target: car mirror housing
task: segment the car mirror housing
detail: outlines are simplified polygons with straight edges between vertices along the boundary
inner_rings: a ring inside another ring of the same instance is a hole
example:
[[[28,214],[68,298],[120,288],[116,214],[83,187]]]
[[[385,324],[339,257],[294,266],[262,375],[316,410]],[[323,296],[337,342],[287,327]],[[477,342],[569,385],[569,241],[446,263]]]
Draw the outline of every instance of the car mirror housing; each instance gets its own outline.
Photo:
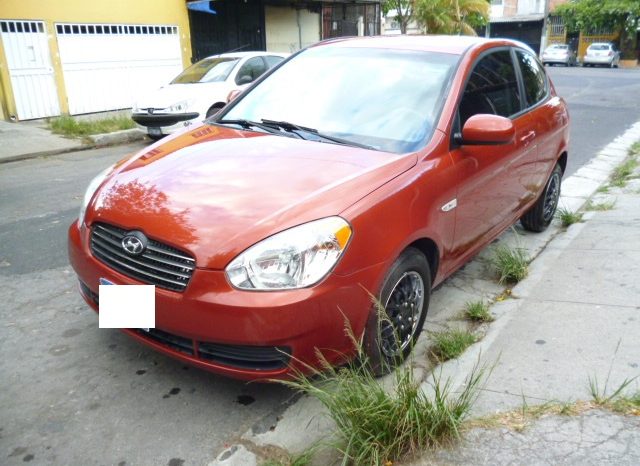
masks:
[[[226,100],[228,104],[229,103],[236,99],[240,94],[243,91],[239,89],[235,89],[231,91],[228,93],[227,98]]]
[[[508,144],[512,142],[515,136],[515,129],[511,120],[502,116],[487,114],[478,114],[470,117],[464,124],[459,142],[463,145],[497,145]]]

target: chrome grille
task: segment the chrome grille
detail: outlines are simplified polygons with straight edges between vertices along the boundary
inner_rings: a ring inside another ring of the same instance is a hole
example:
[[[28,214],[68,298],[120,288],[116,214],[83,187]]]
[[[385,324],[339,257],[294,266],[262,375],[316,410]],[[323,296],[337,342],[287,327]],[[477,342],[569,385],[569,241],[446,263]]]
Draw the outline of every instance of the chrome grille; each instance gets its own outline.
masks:
[[[102,223],[97,223],[92,226],[91,239],[91,250],[95,257],[113,269],[125,275],[145,283],[151,284],[168,290],[182,292],[186,287],[195,268],[195,260],[187,254],[172,247],[149,238],[145,251],[140,255],[134,256],[127,253],[122,246],[122,238],[127,235],[128,231],[114,226]]]

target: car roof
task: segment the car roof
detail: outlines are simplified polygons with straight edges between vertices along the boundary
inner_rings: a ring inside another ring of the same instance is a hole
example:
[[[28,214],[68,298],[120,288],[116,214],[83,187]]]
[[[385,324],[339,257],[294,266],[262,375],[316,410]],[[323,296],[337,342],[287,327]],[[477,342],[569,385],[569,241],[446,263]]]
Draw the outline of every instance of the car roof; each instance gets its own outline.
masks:
[[[589,47],[594,46],[612,46],[613,44],[609,42],[595,42],[591,44],[590,43]]]
[[[206,57],[207,59],[216,58],[237,58],[239,59],[251,56],[266,56],[264,55],[274,56],[272,55],[279,56],[285,58],[290,54],[286,53],[275,52],[255,51],[250,51],[248,52],[233,52],[214,55]]]
[[[522,47],[521,43],[507,39],[493,39],[471,36],[418,35],[393,35],[389,36],[375,36],[351,38],[339,38],[326,40],[312,46],[348,47],[371,48],[382,48],[436,52],[446,53],[460,55],[464,53],[470,48],[484,44],[507,45]]]

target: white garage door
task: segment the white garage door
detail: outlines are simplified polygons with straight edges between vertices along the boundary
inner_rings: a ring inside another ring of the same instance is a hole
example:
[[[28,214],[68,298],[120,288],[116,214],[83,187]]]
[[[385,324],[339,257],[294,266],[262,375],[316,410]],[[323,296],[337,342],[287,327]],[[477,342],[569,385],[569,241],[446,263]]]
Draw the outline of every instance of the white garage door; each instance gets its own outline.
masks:
[[[41,118],[59,114],[59,104],[50,57],[49,45],[45,25],[42,21],[30,21],[2,20],[0,24],[0,32],[7,60],[12,89],[16,106],[18,120]]]
[[[143,93],[167,83],[183,69],[178,26],[171,25],[80,24],[79,24],[56,24],[56,31],[70,113],[77,114],[127,108]]]

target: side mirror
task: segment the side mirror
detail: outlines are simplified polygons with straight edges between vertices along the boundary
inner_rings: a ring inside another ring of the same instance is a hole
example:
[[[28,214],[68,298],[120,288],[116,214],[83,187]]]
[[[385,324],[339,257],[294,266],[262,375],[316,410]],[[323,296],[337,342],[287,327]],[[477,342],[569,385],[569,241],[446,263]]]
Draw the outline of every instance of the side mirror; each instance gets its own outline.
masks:
[[[231,91],[230,91],[227,97],[226,102],[229,103],[236,99],[241,93],[243,91],[239,89],[235,89]]]
[[[511,120],[507,118],[500,116],[488,114],[478,114],[472,116],[466,121],[462,130],[461,137],[455,138],[463,145],[499,145],[508,144],[512,142],[515,136],[515,129]]]
[[[243,85],[251,83],[253,80],[253,78],[249,75],[241,75],[237,81],[238,86],[239,85]]]

